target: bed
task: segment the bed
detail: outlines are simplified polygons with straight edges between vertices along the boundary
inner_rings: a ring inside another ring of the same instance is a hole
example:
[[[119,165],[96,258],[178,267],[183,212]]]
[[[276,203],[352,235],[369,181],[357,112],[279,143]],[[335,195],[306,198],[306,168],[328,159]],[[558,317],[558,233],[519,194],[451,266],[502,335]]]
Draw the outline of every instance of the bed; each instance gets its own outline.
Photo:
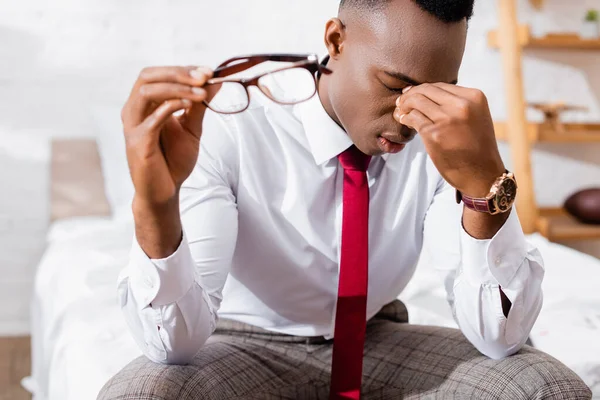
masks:
[[[127,260],[134,226],[128,212],[128,201],[132,192],[126,168],[117,110],[103,110],[93,116],[100,130],[95,139],[74,141],[65,140],[54,142],[52,160],[52,210],[53,222],[48,233],[46,250],[37,270],[32,305],[32,375],[23,380],[23,386],[31,392],[34,400],[93,400],[104,383],[130,361],[141,354],[129,334],[116,299],[116,279]],[[538,235],[530,235],[529,240],[538,246],[546,261],[545,296],[544,307],[530,337],[534,346],[556,357],[577,372],[592,389],[596,400],[600,398],[600,292],[597,287],[600,277],[600,260],[560,245],[550,243]],[[455,327],[441,282],[426,258],[422,258],[415,277],[400,297],[408,306],[411,323]]]

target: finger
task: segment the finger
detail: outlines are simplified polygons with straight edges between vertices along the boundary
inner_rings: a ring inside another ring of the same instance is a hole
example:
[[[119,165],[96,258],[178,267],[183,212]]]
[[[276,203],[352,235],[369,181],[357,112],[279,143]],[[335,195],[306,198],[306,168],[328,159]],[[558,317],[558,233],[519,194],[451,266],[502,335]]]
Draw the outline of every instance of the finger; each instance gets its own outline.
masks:
[[[204,88],[173,83],[154,83],[150,84],[146,84],[140,87],[139,93],[141,98],[154,102],[158,102],[161,103],[169,99],[186,98],[196,102],[200,102],[206,99],[207,92]]]
[[[416,93],[412,94],[409,92],[408,94],[404,95],[400,102],[400,106],[396,107],[399,109],[400,114],[407,114],[413,110],[418,110],[433,122],[444,119],[446,116],[440,105],[435,102],[422,93]]]
[[[133,127],[138,125],[145,119],[149,112],[155,111],[149,108],[152,104],[156,105],[165,100],[164,96],[152,100],[152,96],[157,93],[151,89],[149,95],[145,90],[152,84],[163,84],[167,83],[176,84],[192,87],[202,87],[212,76],[212,70],[207,67],[148,67],[143,70],[134,85],[122,112],[123,122],[126,127]]]
[[[223,85],[222,83],[212,84],[209,83],[203,87],[207,92],[207,99],[201,103],[194,103],[188,112],[180,117],[181,124],[189,131],[197,137],[200,137],[202,130],[203,119],[207,108],[207,104],[210,104]]]
[[[464,98],[470,99],[475,89],[467,88],[443,82],[438,82],[436,83],[432,83],[431,85],[435,86],[459,97]]]
[[[457,101],[455,105],[464,111],[467,108],[472,104],[481,106],[488,107],[488,103],[487,98],[481,90],[470,88],[461,87],[445,83],[435,83],[434,85],[444,90],[451,92],[457,96]]]
[[[137,80],[142,84],[164,82],[178,83],[193,86],[201,86],[205,84],[208,79],[212,78],[213,72],[209,67],[203,66],[198,67],[194,66],[180,67],[168,66],[170,67],[153,67],[143,68]]]
[[[202,132],[202,126],[205,113],[207,108],[204,102],[199,103],[193,103],[192,107],[184,114],[179,117],[179,121],[184,128],[195,136],[199,138]]]
[[[175,99],[188,99],[194,102],[201,102],[205,100],[207,96],[207,91],[203,88],[174,83],[151,83],[140,86],[138,94],[131,99],[129,110],[129,124],[136,126],[150,113],[154,111],[152,107],[156,108],[159,105],[168,100]]]
[[[144,120],[144,124],[147,131],[154,133],[155,137],[157,138],[161,128],[173,114],[178,111],[191,107],[192,103],[189,99],[177,99],[175,100],[169,100],[163,103],[151,114]]]
[[[413,95],[417,93],[422,94],[441,106],[455,104],[459,97],[455,94],[448,91],[440,87],[433,84],[426,83],[418,86],[412,87],[408,90],[403,91],[403,94],[409,94]],[[409,96],[400,96],[396,101],[396,105],[399,106],[403,103],[403,98]]]
[[[429,125],[433,125],[433,121],[419,111],[415,109],[406,114],[401,114],[398,108],[394,113],[394,118],[400,123],[419,132]]]

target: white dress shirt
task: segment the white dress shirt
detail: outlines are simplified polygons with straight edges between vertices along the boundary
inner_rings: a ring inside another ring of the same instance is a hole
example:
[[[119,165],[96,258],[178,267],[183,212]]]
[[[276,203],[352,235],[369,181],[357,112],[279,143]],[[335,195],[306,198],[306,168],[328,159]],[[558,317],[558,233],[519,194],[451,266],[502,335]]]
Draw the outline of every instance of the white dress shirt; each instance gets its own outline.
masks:
[[[180,246],[168,259],[150,260],[134,239],[130,262],[119,278],[118,291],[120,303],[133,335],[145,355],[160,363],[186,363],[198,352],[215,328],[217,316],[255,325],[271,331],[295,335],[332,337],[337,297],[342,211],[343,171],[336,156],[352,145],[351,139],[326,113],[317,94],[308,102],[284,107],[253,91],[250,109],[237,115],[221,115],[208,111],[205,118],[199,158],[195,169],[181,190],[181,215],[184,233]],[[370,192],[369,237],[369,265],[367,319],[375,315],[383,306],[397,298],[412,277],[424,244],[445,282],[454,316],[466,338],[485,355],[497,359],[518,351],[525,342],[542,305],[543,262],[538,251],[527,243],[515,211],[492,240],[475,240],[462,229],[462,205],[456,204],[454,190],[441,178],[418,135],[401,153],[373,157],[367,172]],[[508,317],[503,314],[499,285],[512,304]]]

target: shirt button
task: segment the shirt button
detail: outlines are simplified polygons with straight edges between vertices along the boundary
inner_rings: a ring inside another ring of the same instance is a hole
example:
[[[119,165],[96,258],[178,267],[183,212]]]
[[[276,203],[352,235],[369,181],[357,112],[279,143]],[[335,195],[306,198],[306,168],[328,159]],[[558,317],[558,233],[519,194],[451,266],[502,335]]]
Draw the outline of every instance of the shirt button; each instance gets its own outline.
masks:
[[[151,289],[154,288],[154,283],[152,279],[149,276],[144,279],[144,283],[147,287]]]
[[[502,260],[500,257],[497,257],[495,260],[496,267],[497,266],[499,266],[501,264]]]

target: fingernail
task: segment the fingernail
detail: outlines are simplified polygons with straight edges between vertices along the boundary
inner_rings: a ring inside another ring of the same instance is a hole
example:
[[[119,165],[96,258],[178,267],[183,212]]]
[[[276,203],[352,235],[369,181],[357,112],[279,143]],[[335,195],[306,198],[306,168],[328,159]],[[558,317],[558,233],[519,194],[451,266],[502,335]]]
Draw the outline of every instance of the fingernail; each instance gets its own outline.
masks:
[[[399,110],[396,110],[394,113],[394,117],[397,121],[401,123],[406,114],[401,114]]]
[[[413,86],[408,86],[404,88],[402,92],[403,94],[407,93],[410,89],[412,89]]]
[[[201,95],[205,94],[205,90],[199,87],[192,87],[191,91],[195,94],[200,95]]]
[[[196,79],[201,79],[203,75],[202,72],[197,69],[193,70],[192,70],[189,72],[190,76],[191,76]]]
[[[190,107],[192,105],[192,101],[188,99],[183,99],[182,102],[183,103],[185,107]]]
[[[203,80],[207,78],[207,77],[211,77],[213,73],[213,71],[207,67],[202,66],[190,71],[190,74],[193,78]]]
[[[396,100],[396,106],[399,106],[400,105],[401,97],[398,97]]]
[[[212,76],[214,71],[213,70],[212,68],[205,66],[200,66],[198,69],[203,71],[206,75]]]

